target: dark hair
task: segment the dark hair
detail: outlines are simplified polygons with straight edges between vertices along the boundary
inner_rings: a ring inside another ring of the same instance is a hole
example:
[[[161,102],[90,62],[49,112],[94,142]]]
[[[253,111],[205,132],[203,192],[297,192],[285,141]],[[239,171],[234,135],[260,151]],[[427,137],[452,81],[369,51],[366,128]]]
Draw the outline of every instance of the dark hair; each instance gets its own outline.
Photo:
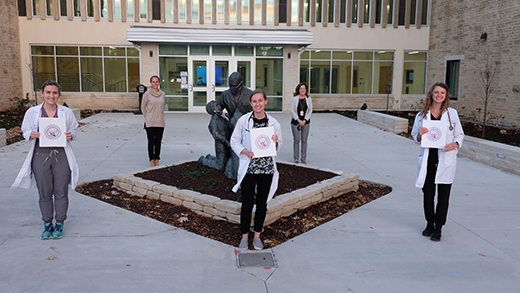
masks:
[[[153,75],[152,77],[151,75],[150,82],[152,82],[152,79],[155,78],[157,78],[160,82],[160,78],[156,75]]]
[[[41,90],[42,94],[44,91],[45,87],[50,86],[56,86],[58,88],[58,92],[61,97],[61,88],[59,84],[54,80],[48,80],[43,83]]]
[[[301,86],[305,86],[306,91],[305,96],[308,97],[308,87],[306,82],[302,82],[300,83],[296,86],[295,91],[293,94],[293,96],[297,96],[299,95],[299,91],[301,87]]]
[[[267,97],[266,94],[262,89],[258,88],[259,89],[254,90],[251,94],[249,98],[249,101],[251,101],[252,97],[256,94],[261,93],[265,101],[266,99],[267,101]]]
[[[442,103],[441,108],[441,115],[449,106],[450,101],[449,92],[449,88],[447,84],[440,82],[438,82],[433,85],[432,86],[427,94],[425,103],[424,107],[420,112],[423,117],[426,117],[426,115],[430,108],[433,103],[433,92],[435,88],[436,87],[440,87],[446,90],[446,95],[445,99]]]

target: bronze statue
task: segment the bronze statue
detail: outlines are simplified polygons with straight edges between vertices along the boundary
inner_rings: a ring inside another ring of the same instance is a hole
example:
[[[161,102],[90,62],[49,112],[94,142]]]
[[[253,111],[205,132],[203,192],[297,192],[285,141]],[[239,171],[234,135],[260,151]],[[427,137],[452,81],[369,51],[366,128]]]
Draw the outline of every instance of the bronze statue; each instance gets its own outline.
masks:
[[[212,116],[208,127],[210,132],[215,140],[215,156],[210,155],[202,156],[198,159],[198,164],[219,170],[225,170],[225,177],[232,179],[237,179],[238,163],[238,157],[231,150],[229,141],[237,120],[245,113],[252,111],[252,108],[249,102],[249,98],[252,91],[243,86],[243,79],[240,73],[234,71],[229,78],[229,89],[223,92],[217,102],[213,101],[209,102],[206,106],[206,111]],[[224,116],[223,112],[224,108],[227,112]]]
[[[227,111],[226,115],[232,123],[233,127],[240,116],[253,110],[249,102],[249,98],[251,94],[252,90],[248,88],[243,86],[243,78],[239,72],[233,72],[229,77],[229,89],[223,92],[217,102],[221,109]]]

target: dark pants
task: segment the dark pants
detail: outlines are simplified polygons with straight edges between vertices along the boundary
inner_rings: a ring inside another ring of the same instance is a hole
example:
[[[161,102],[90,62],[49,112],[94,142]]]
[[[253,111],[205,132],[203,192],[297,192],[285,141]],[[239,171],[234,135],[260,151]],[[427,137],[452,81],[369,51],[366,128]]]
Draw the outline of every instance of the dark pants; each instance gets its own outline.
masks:
[[[69,202],[68,195],[68,184],[70,183],[71,173],[66,155],[63,148],[50,148],[45,147],[41,148],[37,146],[35,149],[32,161],[32,170],[35,177],[39,195],[39,204],[42,216],[42,220],[46,223],[52,223],[54,218],[57,222],[63,223],[66,220]]]
[[[147,127],[146,129],[148,141],[148,150],[149,160],[158,160],[160,159],[160,155],[161,145],[164,129],[165,128],[159,127]]]
[[[429,226],[435,224],[436,228],[441,228],[446,222],[448,210],[450,193],[452,184],[435,184],[435,176],[437,169],[437,162],[428,161],[427,172],[424,187],[422,188],[424,197],[423,202],[425,218]],[[438,194],[437,199],[437,204],[436,209],[434,201],[436,189]]]
[[[263,226],[265,220],[267,208],[266,209],[267,203],[266,203],[273,177],[273,174],[246,174],[241,183],[242,205],[241,209],[240,224],[241,233],[245,234],[249,233],[253,207],[255,203],[255,186],[256,188],[256,209],[254,223],[254,232],[262,232]]]

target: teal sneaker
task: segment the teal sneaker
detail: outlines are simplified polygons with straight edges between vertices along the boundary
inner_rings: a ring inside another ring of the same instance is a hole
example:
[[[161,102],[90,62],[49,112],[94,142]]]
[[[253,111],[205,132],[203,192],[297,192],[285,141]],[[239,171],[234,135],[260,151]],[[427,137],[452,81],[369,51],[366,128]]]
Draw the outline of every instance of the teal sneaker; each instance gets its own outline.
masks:
[[[53,236],[54,226],[53,227],[52,223],[45,223],[44,226],[44,230],[41,235],[41,239],[43,240],[47,240],[51,238]]]
[[[56,225],[52,234],[52,238],[55,239],[59,239],[63,238],[63,223],[56,223]]]

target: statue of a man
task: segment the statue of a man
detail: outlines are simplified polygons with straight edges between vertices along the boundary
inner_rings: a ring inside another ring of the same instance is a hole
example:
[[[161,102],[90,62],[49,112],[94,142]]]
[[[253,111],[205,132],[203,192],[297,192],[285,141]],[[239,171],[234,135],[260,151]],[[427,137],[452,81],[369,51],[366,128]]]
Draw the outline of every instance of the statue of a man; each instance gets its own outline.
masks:
[[[208,127],[215,141],[215,156],[209,155],[200,157],[198,161],[199,164],[218,170],[224,170],[227,162],[231,155],[230,143],[231,129],[228,119],[222,115],[221,107],[217,105],[215,101],[210,101],[206,106],[206,110],[208,114],[212,115]]]
[[[237,120],[245,113],[252,111],[252,108],[249,102],[249,98],[252,91],[243,86],[243,79],[240,73],[234,71],[229,77],[229,89],[223,92],[217,102],[213,101],[209,102],[206,106],[206,110],[212,117],[210,121],[209,128],[210,132],[215,140],[215,150],[216,156],[209,155],[200,157],[197,163],[219,170],[225,170],[225,177],[232,179],[237,179],[238,163],[238,157],[231,150],[229,141]],[[224,109],[227,111],[226,116],[221,115]]]
[[[250,94],[253,91],[243,85],[243,78],[239,72],[233,72],[229,77],[228,81],[229,89],[223,92],[217,102],[221,109],[225,109],[227,112],[227,116],[233,127],[234,128],[235,123],[239,117],[248,112],[252,111],[252,108],[249,102]]]

